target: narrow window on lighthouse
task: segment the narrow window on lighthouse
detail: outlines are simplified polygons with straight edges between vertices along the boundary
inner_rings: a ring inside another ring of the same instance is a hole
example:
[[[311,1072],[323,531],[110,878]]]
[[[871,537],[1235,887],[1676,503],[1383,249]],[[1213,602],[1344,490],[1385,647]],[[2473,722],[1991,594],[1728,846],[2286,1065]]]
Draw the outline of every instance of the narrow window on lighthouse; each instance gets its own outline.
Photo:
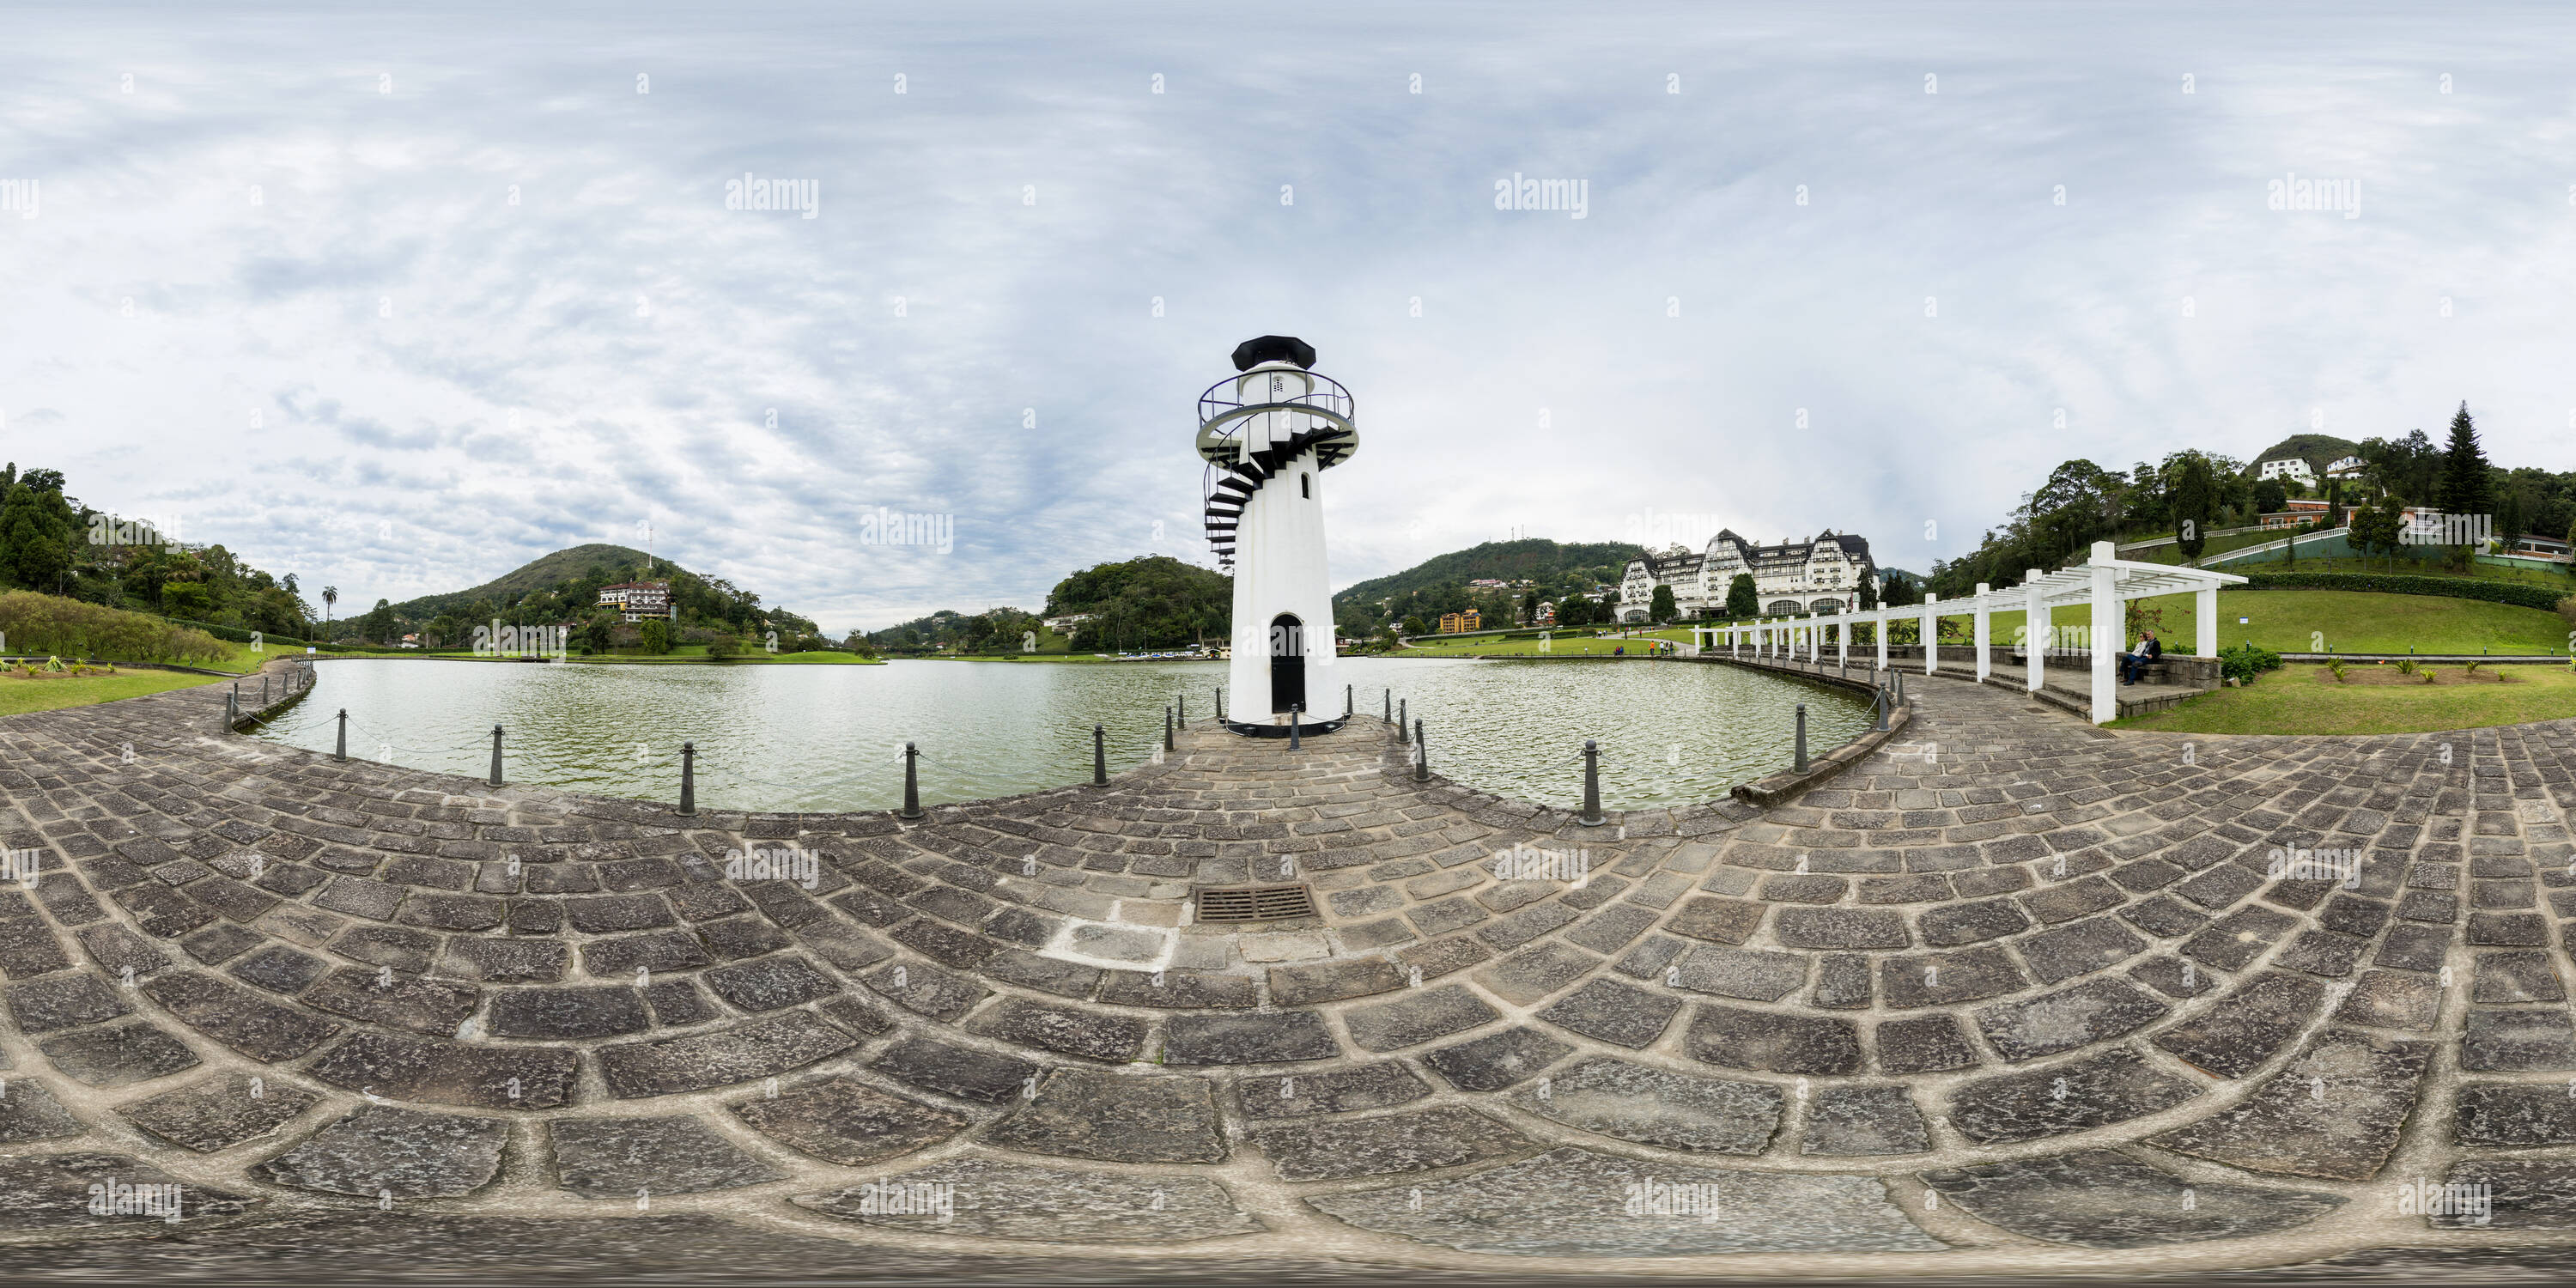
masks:
[[[1300,480],[1301,492],[1301,497],[1311,499],[1311,474],[1301,472]]]

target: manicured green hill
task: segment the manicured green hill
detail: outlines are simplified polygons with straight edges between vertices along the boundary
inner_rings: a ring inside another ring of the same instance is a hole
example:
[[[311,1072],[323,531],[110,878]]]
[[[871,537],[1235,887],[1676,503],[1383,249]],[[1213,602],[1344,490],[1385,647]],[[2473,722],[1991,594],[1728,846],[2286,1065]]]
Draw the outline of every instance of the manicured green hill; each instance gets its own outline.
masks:
[[[425,596],[393,606],[393,613],[405,619],[422,620],[450,612],[463,612],[479,599],[505,604],[536,592],[555,589],[564,583],[601,574],[608,583],[635,578],[648,564],[648,556],[640,550],[607,543],[591,543],[552,552],[485,583],[466,590]]]
[[[2248,460],[2245,473],[2250,477],[2259,473],[2259,464],[2264,461],[2294,457],[2307,460],[2320,478],[2331,461],[2359,454],[2359,444],[2331,435],[2310,433],[2291,435]]]

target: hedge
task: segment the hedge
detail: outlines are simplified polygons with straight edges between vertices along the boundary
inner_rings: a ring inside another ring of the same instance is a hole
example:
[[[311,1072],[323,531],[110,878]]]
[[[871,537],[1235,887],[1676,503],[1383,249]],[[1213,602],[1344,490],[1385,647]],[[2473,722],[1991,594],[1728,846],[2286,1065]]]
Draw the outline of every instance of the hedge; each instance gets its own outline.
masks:
[[[29,591],[11,591],[0,595],[0,635],[5,635],[11,653],[98,657],[139,662],[205,663],[220,659],[222,651],[210,635],[142,614]]]
[[[2482,600],[2553,611],[2568,592],[2564,590],[2530,583],[2394,574],[2289,571],[2249,573],[2247,589],[2313,588]]]
[[[325,652],[388,652],[397,651],[374,645],[327,641],[315,641],[274,633],[260,633],[263,646],[272,645],[288,648],[312,647]],[[244,644],[252,642],[253,631],[244,628],[172,618],[167,620],[173,624],[205,632],[218,639]]]

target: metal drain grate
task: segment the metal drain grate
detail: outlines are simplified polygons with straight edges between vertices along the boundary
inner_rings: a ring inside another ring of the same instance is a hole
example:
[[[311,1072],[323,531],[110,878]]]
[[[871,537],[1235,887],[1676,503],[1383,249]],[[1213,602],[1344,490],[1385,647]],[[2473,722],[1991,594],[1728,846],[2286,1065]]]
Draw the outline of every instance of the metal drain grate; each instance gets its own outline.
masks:
[[[1300,884],[1200,891],[1198,896],[1196,918],[1198,922],[1241,922],[1308,917],[1316,915],[1308,886]]]

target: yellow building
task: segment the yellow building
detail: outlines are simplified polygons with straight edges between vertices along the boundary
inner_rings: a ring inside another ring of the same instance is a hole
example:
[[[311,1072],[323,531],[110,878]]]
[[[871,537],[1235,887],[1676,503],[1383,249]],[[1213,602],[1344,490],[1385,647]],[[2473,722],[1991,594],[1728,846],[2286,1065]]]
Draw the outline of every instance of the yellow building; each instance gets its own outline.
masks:
[[[1441,616],[1439,626],[1439,633],[1473,632],[1480,629],[1480,614],[1475,610],[1469,610],[1462,613],[1448,613]]]

